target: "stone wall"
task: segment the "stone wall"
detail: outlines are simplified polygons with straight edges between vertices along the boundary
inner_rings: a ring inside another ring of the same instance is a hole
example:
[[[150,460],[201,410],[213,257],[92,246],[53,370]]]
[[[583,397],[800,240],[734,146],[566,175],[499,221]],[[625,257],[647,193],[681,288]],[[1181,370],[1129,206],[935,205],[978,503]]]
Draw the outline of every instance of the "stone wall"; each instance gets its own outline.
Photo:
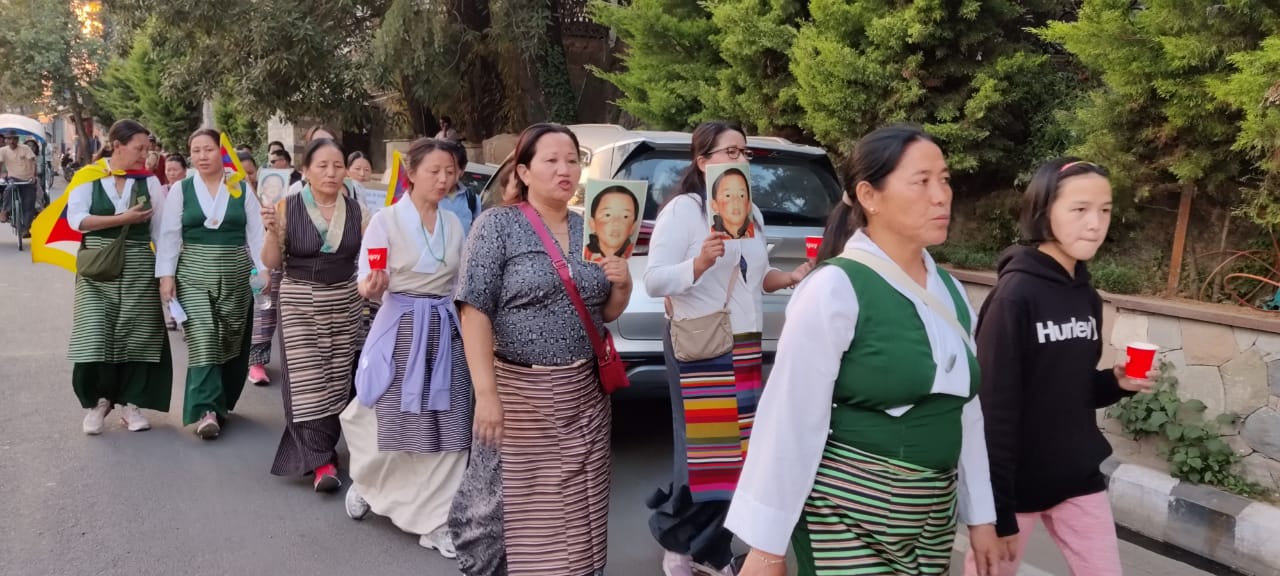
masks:
[[[1183,399],[1198,399],[1206,405],[1208,419],[1227,411],[1241,416],[1240,426],[1222,428],[1225,439],[1243,458],[1243,469],[1251,480],[1280,491],[1280,316],[1233,307],[1180,300],[1104,295],[1104,352],[1099,368],[1124,362],[1126,343],[1144,340],[1160,347],[1159,357],[1173,364]],[[1105,410],[1098,410],[1098,422],[1120,460],[1168,472],[1166,462],[1153,439],[1136,442],[1123,432],[1118,422],[1105,416]],[[955,270],[954,275],[964,283],[974,307],[979,308],[996,280],[993,274]]]

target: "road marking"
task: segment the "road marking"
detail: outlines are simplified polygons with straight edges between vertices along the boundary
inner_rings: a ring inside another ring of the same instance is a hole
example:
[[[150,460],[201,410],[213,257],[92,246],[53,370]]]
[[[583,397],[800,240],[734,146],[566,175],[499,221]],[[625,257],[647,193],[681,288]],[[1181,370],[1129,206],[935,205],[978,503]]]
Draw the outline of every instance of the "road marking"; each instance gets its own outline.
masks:
[[[1051,573],[1028,564],[1024,561],[1020,566],[1017,575],[1020,576],[1056,576]],[[957,533],[953,546],[954,551],[964,554],[968,552],[970,544],[966,534]]]

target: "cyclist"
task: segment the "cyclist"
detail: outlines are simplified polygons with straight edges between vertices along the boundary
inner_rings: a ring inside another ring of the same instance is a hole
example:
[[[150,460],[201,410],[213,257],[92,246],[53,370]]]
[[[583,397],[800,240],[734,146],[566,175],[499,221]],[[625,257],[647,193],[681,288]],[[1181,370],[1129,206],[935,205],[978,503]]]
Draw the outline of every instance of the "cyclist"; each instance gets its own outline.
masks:
[[[35,184],[36,170],[36,158],[30,147],[20,146],[17,134],[9,131],[6,135],[6,146],[0,149],[0,162],[3,166],[2,171],[10,178],[20,182],[15,185],[21,200],[22,221],[18,223],[24,238],[30,238],[29,229],[34,214],[37,189]],[[13,199],[6,197],[0,211],[0,222],[8,222],[8,209]]]

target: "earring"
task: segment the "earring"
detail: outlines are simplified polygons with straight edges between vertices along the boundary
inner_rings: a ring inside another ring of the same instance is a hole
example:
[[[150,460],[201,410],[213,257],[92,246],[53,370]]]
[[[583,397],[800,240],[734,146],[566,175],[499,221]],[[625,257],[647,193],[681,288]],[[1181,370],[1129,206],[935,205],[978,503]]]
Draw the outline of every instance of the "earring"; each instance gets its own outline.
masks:
[[[878,209],[874,208],[872,208],[868,210],[872,215],[878,214]]]

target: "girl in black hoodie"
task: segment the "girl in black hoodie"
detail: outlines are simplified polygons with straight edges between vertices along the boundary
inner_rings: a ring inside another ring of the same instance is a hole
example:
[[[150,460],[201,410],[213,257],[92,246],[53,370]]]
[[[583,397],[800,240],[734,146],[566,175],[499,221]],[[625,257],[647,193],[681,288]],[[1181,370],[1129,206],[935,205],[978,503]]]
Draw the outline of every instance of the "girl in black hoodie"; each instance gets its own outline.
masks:
[[[1125,378],[1123,363],[1111,369],[1096,370],[1102,354],[1102,299],[1092,285],[1085,262],[1094,256],[1107,235],[1113,194],[1104,167],[1069,157],[1042,164],[1024,195],[1020,226],[1023,245],[1012,247],[1000,258],[998,283],[983,305],[977,329],[977,347],[982,376],[981,397],[997,515],[997,530],[1008,558],[997,575],[1016,575],[1026,540],[1040,519],[1065,556],[1073,575],[1121,576],[1117,538],[1100,464],[1112,451],[1096,425],[1095,411],[1152,386],[1153,371],[1145,381]],[[971,555],[966,561],[966,575],[977,574]]]

